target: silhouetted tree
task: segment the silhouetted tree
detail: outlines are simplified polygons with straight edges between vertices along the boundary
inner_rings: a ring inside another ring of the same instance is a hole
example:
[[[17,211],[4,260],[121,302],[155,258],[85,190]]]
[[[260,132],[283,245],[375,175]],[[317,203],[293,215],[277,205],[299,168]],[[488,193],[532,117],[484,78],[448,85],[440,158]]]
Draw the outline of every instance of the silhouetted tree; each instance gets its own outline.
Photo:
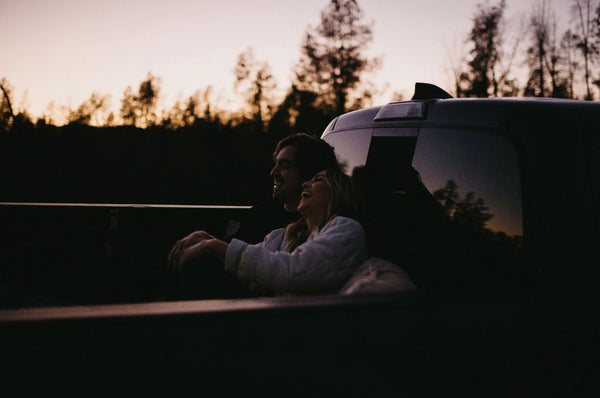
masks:
[[[320,101],[318,105],[325,108],[329,107],[337,114],[345,113],[349,95],[357,86],[363,73],[369,71],[378,66],[378,59],[368,59],[363,52],[372,39],[372,23],[366,23],[362,22],[363,13],[356,0],[332,0],[329,4],[321,13],[321,21],[317,27],[308,26],[301,47],[302,57],[296,68],[296,85],[300,91],[311,91],[318,94]]]
[[[448,180],[444,188],[436,190],[433,194],[434,199],[436,199],[440,205],[444,215],[448,220],[455,224],[467,227],[475,231],[480,232],[484,229],[486,224],[493,216],[493,214],[488,213],[488,208],[482,198],[475,199],[475,192],[467,192],[464,197],[460,198],[458,191],[458,186],[454,180]]]
[[[137,94],[135,94],[129,85],[126,89],[121,104],[120,114],[124,124],[133,125],[140,127],[147,127],[157,123],[157,116],[155,112],[160,90],[160,79],[154,76],[149,72],[146,79],[141,82]]]
[[[93,92],[89,99],[85,101],[75,110],[70,110],[67,118],[67,122],[72,123],[91,125],[92,123],[97,125],[106,124],[109,116],[102,118],[102,113],[107,111],[109,109],[110,95],[102,95],[96,92]]]
[[[546,53],[545,62],[546,68],[549,74],[551,85],[551,96],[555,98],[572,98],[572,93],[570,89],[569,66],[568,55],[565,55],[563,42],[559,41],[557,29],[556,19],[552,11],[552,17],[550,23],[548,47]]]
[[[485,225],[493,216],[493,214],[488,213],[488,207],[486,207],[483,199],[479,198],[475,199],[475,192],[469,192],[465,194],[464,198],[458,201],[452,219],[456,224],[467,226],[476,231],[481,231],[484,229]]]
[[[514,95],[516,90],[515,82],[509,78],[512,60],[513,56],[508,56],[503,52],[504,40],[502,26],[504,13],[506,6],[505,0],[501,0],[497,5],[488,6],[478,3],[478,9],[473,18],[473,26],[469,35],[469,39],[473,47],[470,52],[472,57],[468,64],[469,71],[461,76],[462,84],[466,83],[465,96],[480,97]],[[506,66],[502,66],[501,61],[504,57]]]
[[[137,106],[136,101],[136,97],[132,90],[132,89],[129,85],[124,92],[123,98],[121,101],[121,105],[120,114],[124,125],[136,125],[138,117],[136,112]]]
[[[594,32],[593,12],[591,0],[572,0],[572,15],[574,18],[574,27],[573,31],[569,30],[567,34],[580,52],[584,62],[584,76],[586,88],[586,94],[585,98],[592,101],[593,97],[590,86],[591,80],[591,64],[599,53],[599,47],[595,40],[596,36]]]
[[[181,99],[182,98],[178,98],[170,109],[166,110],[163,110],[163,114],[161,118],[162,122],[162,126],[168,129],[173,130],[177,129],[184,126],[185,122],[184,121],[183,111],[184,105]]]
[[[537,6],[529,20],[533,44],[527,50],[531,70],[529,80],[525,91],[526,95],[533,95],[541,97],[546,97],[546,86],[545,82],[546,68],[544,64],[544,60],[548,43],[549,29],[550,29],[547,12],[547,4],[543,2]]]
[[[563,53],[565,57],[565,61],[567,65],[567,76],[565,84],[566,94],[566,98],[575,98],[575,90],[574,86],[575,80],[575,75],[579,65],[577,59],[576,39],[571,31],[566,31],[563,35],[561,42],[561,48]]]
[[[175,129],[183,127],[192,126],[195,122],[197,118],[198,101],[197,96],[197,92],[195,94],[189,97],[185,102],[179,99],[175,103],[170,110],[163,115],[162,120],[162,125],[170,129]]]
[[[147,79],[141,82],[139,89],[137,98],[142,126],[146,127],[155,123],[156,121],[156,115],[155,110],[159,95],[160,89],[160,79],[148,72]]]
[[[198,90],[184,101],[180,97],[169,110],[164,112],[162,118],[162,125],[167,128],[172,130],[184,127],[190,127],[202,122],[212,122],[216,115],[211,104],[211,98],[213,90],[211,85],[204,90]]]
[[[529,78],[525,88],[525,95],[544,97],[548,96],[557,97],[568,97],[568,84],[567,79],[561,76],[563,61],[563,57],[561,53],[562,48],[557,41],[557,33],[556,20],[547,0],[543,0],[536,5],[529,19],[529,31],[531,44],[527,51],[527,58],[530,69]]]
[[[448,218],[452,218],[455,207],[457,202],[459,198],[458,190],[458,186],[454,180],[448,180],[446,184],[443,188],[437,190],[433,193],[433,197],[440,203],[443,214]]]
[[[597,49],[599,45],[600,47],[600,2],[596,7],[592,25],[593,33],[593,39]],[[600,77],[593,82],[600,90]]]
[[[270,116],[271,102],[271,92],[276,88],[276,83],[269,66],[267,62],[260,62],[256,60],[253,49],[249,48],[239,55],[237,63],[234,70],[236,79],[235,84],[236,90],[242,90],[246,97],[246,100],[253,110],[252,115],[253,120],[258,123],[260,130],[263,129],[266,116]]]
[[[209,85],[202,93],[203,116],[205,120],[211,122],[215,120],[214,119],[219,117],[218,113],[212,105],[213,87]]]
[[[0,89],[2,95],[0,99],[0,131],[5,132],[9,130],[13,122],[15,117],[11,101],[11,90],[8,82],[4,77],[0,81]]]

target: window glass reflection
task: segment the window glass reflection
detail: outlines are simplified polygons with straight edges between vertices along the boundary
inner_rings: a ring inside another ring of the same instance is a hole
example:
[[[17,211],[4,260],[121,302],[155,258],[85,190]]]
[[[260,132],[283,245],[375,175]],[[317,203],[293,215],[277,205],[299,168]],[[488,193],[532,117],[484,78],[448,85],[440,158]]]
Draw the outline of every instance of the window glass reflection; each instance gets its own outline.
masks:
[[[333,146],[340,162],[345,167],[345,171],[348,175],[352,175],[355,169],[361,169],[366,163],[371,140],[372,129],[361,129],[357,130],[343,131],[329,134],[323,139]]]
[[[522,230],[520,177],[516,153],[510,141],[502,136],[477,132],[434,129],[422,129],[412,166],[420,173],[423,183],[441,205],[445,215],[457,223],[468,224],[478,230],[488,229],[495,232],[503,232],[510,236],[522,236]]]

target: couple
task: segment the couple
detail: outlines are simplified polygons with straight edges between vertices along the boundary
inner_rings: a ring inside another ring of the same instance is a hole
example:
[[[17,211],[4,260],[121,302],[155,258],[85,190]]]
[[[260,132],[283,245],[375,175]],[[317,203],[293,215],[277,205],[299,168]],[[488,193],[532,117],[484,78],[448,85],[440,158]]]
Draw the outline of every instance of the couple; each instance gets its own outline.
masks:
[[[321,294],[336,293],[345,282],[367,257],[366,239],[363,229],[355,219],[358,207],[354,184],[350,177],[343,173],[332,147],[321,139],[304,134],[297,134],[288,137],[279,142],[274,153],[275,165],[271,172],[273,179],[273,198],[282,202],[286,212],[299,212],[300,218],[283,228],[273,230],[259,244],[250,244],[234,238],[228,243],[215,237],[204,231],[196,231],[175,244],[168,257],[169,277],[167,287],[167,299],[227,298],[293,294]]]

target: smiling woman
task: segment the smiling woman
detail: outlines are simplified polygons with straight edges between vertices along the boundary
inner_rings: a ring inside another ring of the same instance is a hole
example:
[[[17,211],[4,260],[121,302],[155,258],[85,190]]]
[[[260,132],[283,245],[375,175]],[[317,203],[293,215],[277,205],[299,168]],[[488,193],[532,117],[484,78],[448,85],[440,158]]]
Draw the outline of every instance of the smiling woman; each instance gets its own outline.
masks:
[[[353,179],[337,169],[330,168],[317,173],[312,179],[302,184],[303,189],[298,211],[303,217],[295,223],[290,224],[288,233],[290,241],[289,249],[293,250],[298,245],[304,242],[309,234],[318,233],[329,221],[338,216],[353,218],[358,217],[358,203],[356,187]]]

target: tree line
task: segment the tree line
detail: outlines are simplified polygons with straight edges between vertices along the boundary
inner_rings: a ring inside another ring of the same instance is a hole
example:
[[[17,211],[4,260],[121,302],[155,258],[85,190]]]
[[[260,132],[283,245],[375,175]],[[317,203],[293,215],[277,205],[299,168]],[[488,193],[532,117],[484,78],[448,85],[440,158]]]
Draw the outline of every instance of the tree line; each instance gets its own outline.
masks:
[[[365,21],[364,13],[356,0],[332,0],[321,13],[319,24],[308,26],[302,39],[300,59],[293,67],[293,79],[283,99],[277,101],[274,95],[277,85],[267,60],[257,60],[252,47],[239,54],[234,70],[234,85],[236,94],[244,98],[246,106],[235,115],[220,109],[210,86],[160,111],[157,107],[161,93],[161,79],[149,72],[136,88],[129,86],[124,90],[118,113],[110,112],[110,96],[95,92],[77,108],[61,110],[66,123],[102,126],[128,125],[143,128],[158,126],[171,130],[217,123],[227,126],[244,124],[258,131],[266,131],[283,136],[300,130],[319,135],[329,120],[342,113],[370,105],[377,88],[365,80],[365,76],[379,68],[381,59],[366,57],[365,52],[373,38],[373,22]],[[506,18],[506,1],[502,0],[496,3],[479,3],[471,19],[472,24],[460,53],[451,55],[446,67],[452,74],[452,91],[456,97],[487,97],[532,96],[594,100],[600,87],[600,2],[596,0],[569,0],[571,4],[568,24],[559,31],[557,17],[548,0],[540,0],[522,19],[521,26],[510,25]],[[2,98],[0,105],[0,131],[6,131],[16,122],[32,122],[31,117],[23,110],[15,115],[10,84],[5,78],[0,83]],[[57,123],[56,110],[51,107],[37,121],[42,124]],[[512,40],[506,33],[510,30],[519,32],[518,37]],[[394,93],[391,100],[398,100],[401,95]]]

